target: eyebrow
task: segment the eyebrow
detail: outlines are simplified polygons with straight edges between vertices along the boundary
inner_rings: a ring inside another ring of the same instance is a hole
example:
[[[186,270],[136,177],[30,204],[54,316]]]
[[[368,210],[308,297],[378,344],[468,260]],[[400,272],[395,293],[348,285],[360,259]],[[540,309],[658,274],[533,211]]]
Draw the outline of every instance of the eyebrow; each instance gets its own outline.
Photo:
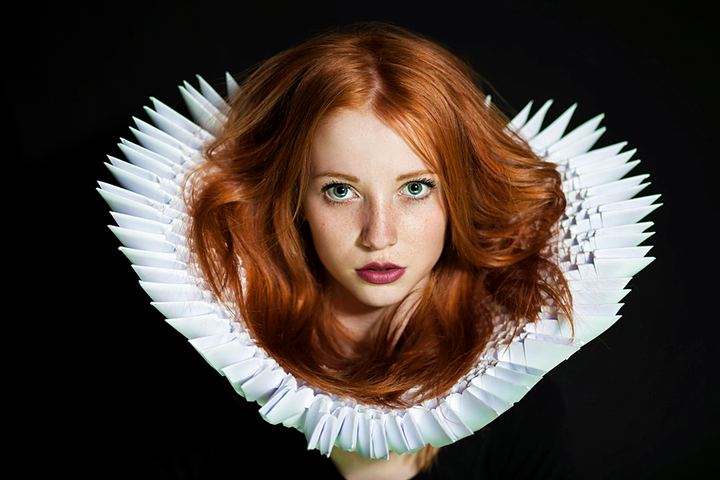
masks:
[[[331,177],[338,178],[354,183],[359,183],[359,178],[349,175],[335,172],[324,172],[317,175],[313,178],[326,177]],[[412,172],[398,176],[395,181],[399,182],[418,177],[424,175],[432,174],[432,172],[427,170],[422,170],[420,171]]]
[[[340,173],[334,172],[324,172],[314,176],[314,178],[325,177],[329,177],[338,178],[349,181],[349,182],[358,183],[359,179],[356,177]]]
[[[423,175],[430,175],[434,174],[430,171],[428,170],[422,170],[420,171],[412,172],[398,176],[396,180],[398,182],[402,181],[419,177]]]

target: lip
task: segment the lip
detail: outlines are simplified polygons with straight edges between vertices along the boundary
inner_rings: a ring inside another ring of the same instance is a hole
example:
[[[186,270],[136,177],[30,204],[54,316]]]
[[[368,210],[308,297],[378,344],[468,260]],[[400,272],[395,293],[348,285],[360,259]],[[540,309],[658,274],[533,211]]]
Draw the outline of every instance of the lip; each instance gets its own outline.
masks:
[[[372,262],[356,270],[357,275],[363,280],[372,284],[388,284],[397,281],[405,272],[406,268],[400,267],[391,263],[384,263]]]

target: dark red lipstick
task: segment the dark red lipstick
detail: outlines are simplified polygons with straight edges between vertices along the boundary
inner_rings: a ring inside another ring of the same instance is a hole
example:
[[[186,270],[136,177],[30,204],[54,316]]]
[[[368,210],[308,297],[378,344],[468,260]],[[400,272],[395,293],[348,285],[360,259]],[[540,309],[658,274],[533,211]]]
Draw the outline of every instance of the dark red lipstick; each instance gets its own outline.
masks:
[[[388,284],[397,281],[404,273],[406,269],[391,263],[384,263],[372,262],[356,270],[356,272],[361,279],[369,283],[376,284]]]

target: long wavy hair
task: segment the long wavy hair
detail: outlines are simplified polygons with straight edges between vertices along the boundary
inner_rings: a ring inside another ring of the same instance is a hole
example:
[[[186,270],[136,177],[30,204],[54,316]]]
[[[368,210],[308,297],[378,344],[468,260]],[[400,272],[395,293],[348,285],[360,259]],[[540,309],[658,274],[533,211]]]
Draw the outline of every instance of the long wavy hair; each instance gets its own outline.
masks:
[[[566,206],[560,176],[552,164],[540,160],[517,134],[507,128],[507,120],[481,93],[478,74],[439,44],[395,26],[372,24],[324,34],[270,58],[244,79],[221,135],[205,152],[207,162],[195,173],[187,197],[191,219],[191,250],[216,296],[234,308],[257,342],[287,371],[315,387],[371,404],[395,407],[442,394],[468,372],[491,341],[499,324],[509,332],[536,319],[543,305],[554,305],[569,316],[571,300],[568,287],[550,252],[555,227]],[[363,340],[350,356],[342,346],[348,335],[331,314],[317,257],[304,218],[301,199],[308,183],[311,146],[319,124],[331,113],[339,109],[369,108],[377,117],[392,127],[440,178],[448,220],[446,244],[428,285],[406,323],[385,317],[372,338]]]

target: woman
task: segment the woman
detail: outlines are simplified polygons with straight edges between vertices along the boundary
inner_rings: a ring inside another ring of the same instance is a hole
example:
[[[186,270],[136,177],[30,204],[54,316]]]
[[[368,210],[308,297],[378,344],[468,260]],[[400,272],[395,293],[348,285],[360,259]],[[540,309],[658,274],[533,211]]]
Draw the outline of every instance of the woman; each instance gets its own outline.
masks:
[[[594,121],[561,139],[569,114],[537,136],[544,110],[518,132],[481,93],[473,70],[437,44],[398,28],[374,24],[321,36],[264,61],[236,90],[230,81],[230,106],[205,85],[203,95],[186,89],[186,98],[205,129],[201,131],[158,102],[152,120],[173,138],[140,124],[140,141],[155,154],[126,144],[128,159],[162,175],[138,182],[159,201],[174,206],[159,213],[127,203],[142,200],[104,185],[105,195],[114,210],[153,219],[168,227],[118,216],[118,236],[134,251],[127,251],[157,305],[242,395],[263,405],[260,412],[268,421],[298,428],[308,437],[308,446],[327,453],[345,478],[412,478],[443,447],[477,431],[517,401],[547,371],[599,332],[573,331],[571,279],[579,291],[591,284],[602,291],[621,291],[626,280],[600,282],[596,258],[578,259],[572,248],[578,233],[612,224],[571,225],[586,214],[570,206],[570,218],[559,224],[568,207],[557,163],[571,158],[598,171],[597,161],[612,157],[611,167],[628,161],[620,146],[582,156],[597,138]],[[565,176],[583,202],[596,193],[579,191],[597,183],[569,169]],[[629,199],[637,189],[615,185],[601,192],[614,202]],[[137,187],[139,172],[115,162],[119,180]],[[591,308],[600,325],[608,325],[615,313]],[[142,254],[154,238],[166,256]],[[187,203],[187,217],[172,201],[182,196]],[[625,173],[612,171],[602,182],[617,180]],[[581,299],[580,304],[607,303],[603,301]],[[555,162],[537,157],[539,151]]]

